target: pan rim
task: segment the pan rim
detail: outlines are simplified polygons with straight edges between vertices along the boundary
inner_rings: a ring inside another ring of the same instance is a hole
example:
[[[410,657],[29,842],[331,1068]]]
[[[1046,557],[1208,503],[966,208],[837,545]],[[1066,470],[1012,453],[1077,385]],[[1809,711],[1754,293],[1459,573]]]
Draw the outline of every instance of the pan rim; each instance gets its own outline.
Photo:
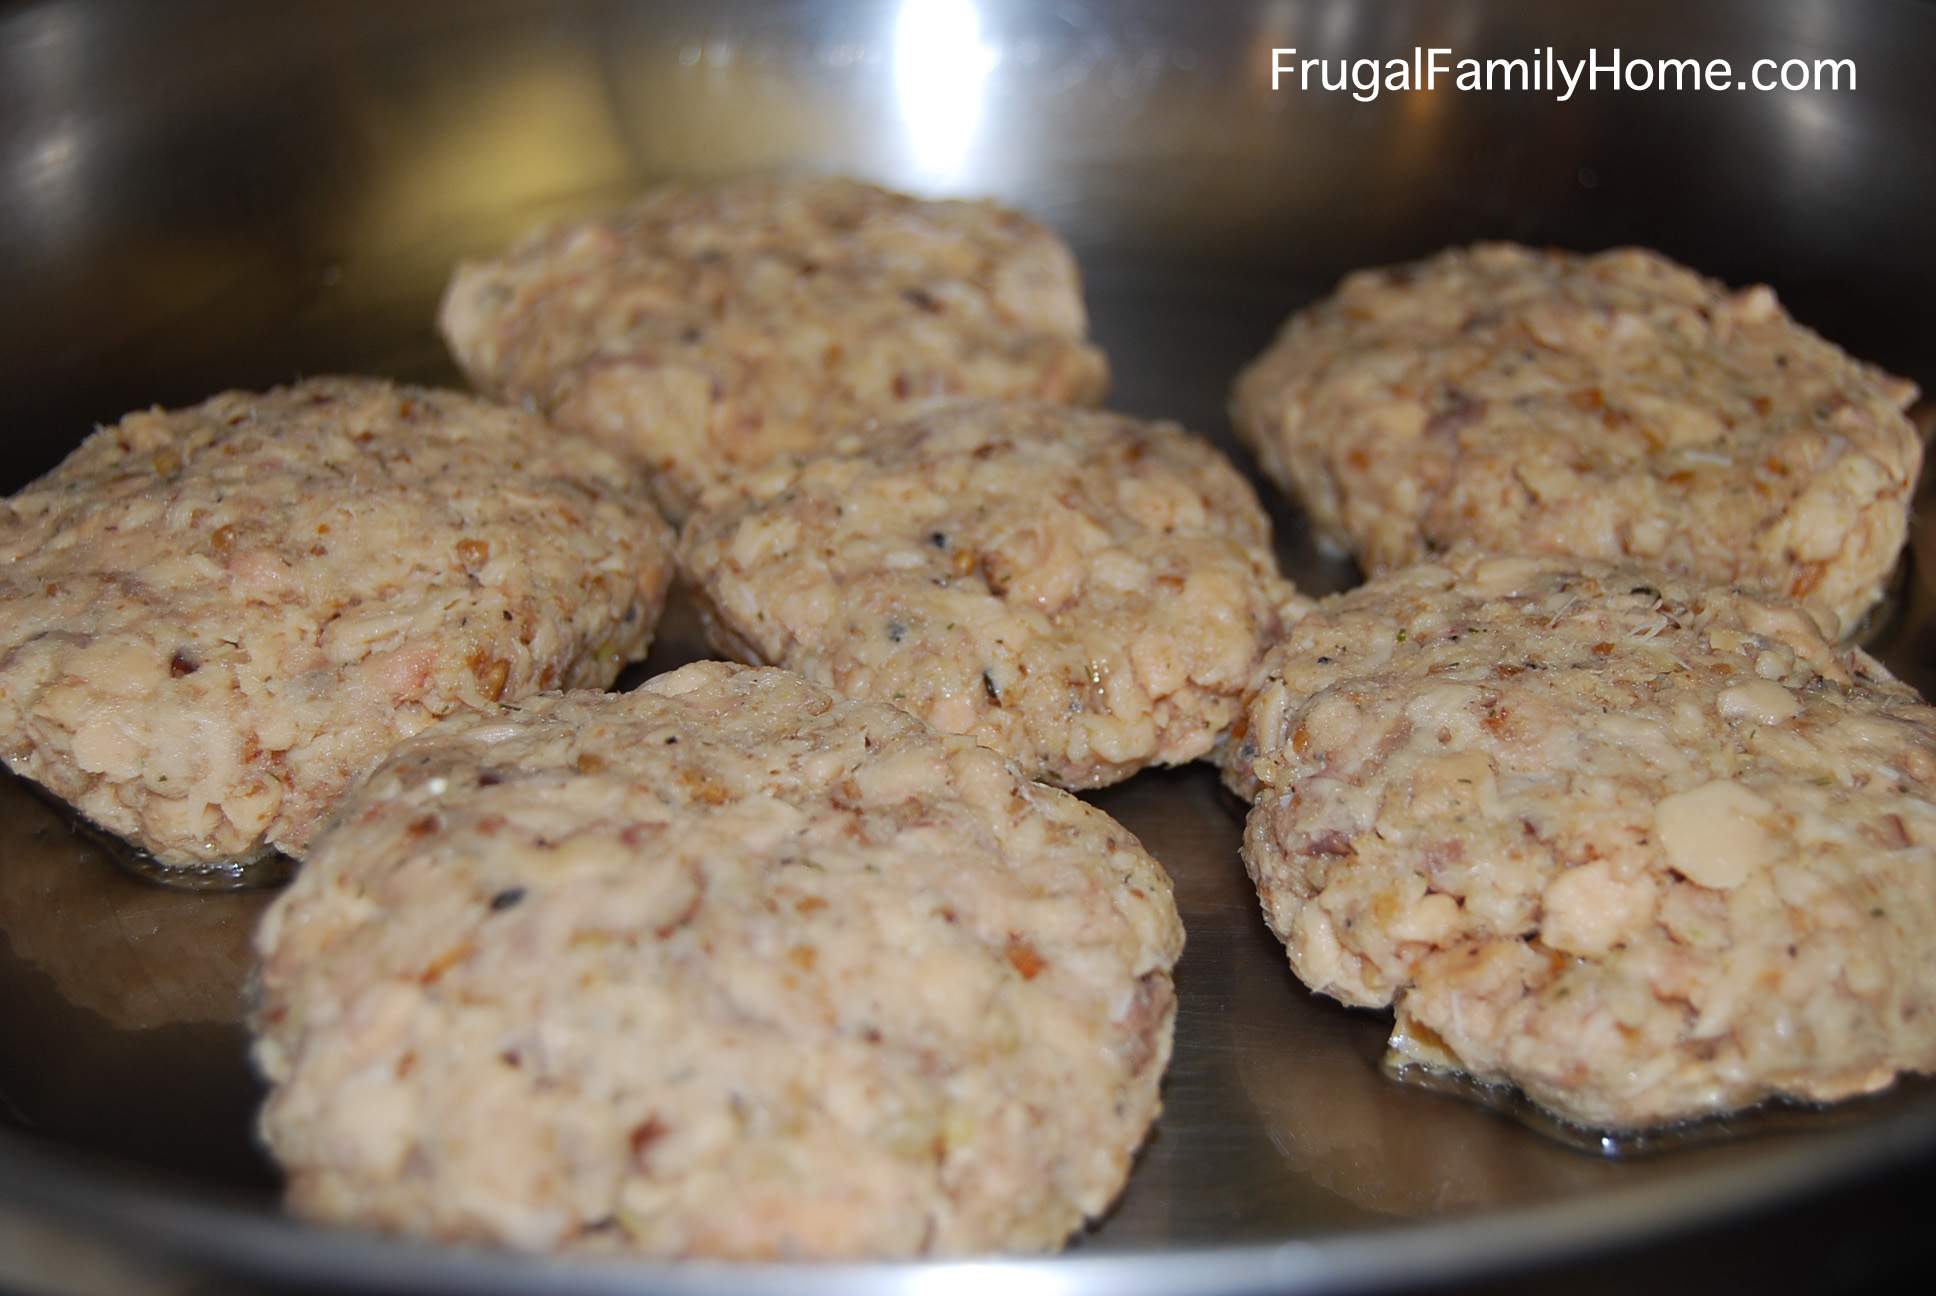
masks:
[[[1561,1201],[1374,1227],[1329,1236],[1229,1245],[1155,1245],[1053,1256],[814,1264],[557,1257],[381,1235],[306,1223],[276,1210],[184,1183],[163,1171],[117,1165],[101,1155],[58,1152],[26,1133],[0,1127],[0,1206],[25,1219],[117,1244],[124,1254],[153,1254],[223,1278],[323,1284],[355,1291],[700,1296],[779,1294],[975,1293],[993,1289],[1053,1293],[1106,1289],[1119,1296],[1188,1290],[1234,1296],[1268,1292],[1350,1292],[1406,1283],[1471,1280],[1659,1242],[1936,1159],[1936,1104],[1919,1103],[1906,1110],[1767,1150],[1752,1163],[1703,1167],[1661,1181],[1588,1192]]]

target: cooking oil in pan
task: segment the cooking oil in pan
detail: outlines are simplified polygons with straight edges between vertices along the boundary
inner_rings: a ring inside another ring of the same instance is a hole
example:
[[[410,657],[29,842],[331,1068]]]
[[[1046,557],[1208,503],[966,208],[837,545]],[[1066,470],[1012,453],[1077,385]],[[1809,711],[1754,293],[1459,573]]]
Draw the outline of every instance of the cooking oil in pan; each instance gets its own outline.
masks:
[[[150,883],[170,889],[190,891],[225,891],[279,887],[288,881],[295,869],[295,860],[281,852],[271,851],[243,860],[227,860],[190,866],[173,865],[162,862],[150,853],[90,827],[90,832],[117,865]]]
[[[170,889],[189,891],[228,891],[281,886],[294,872],[295,860],[273,849],[245,859],[225,860],[187,866],[165,863],[150,853],[105,830],[31,780],[21,780],[44,801],[55,809],[76,833],[101,849],[117,866],[150,883]]]
[[[1524,1127],[1576,1151],[1607,1159],[1634,1159],[1682,1149],[1831,1122],[1865,1104],[1861,1098],[1834,1104],[1814,1104],[1790,1100],[1771,1100],[1743,1110],[1641,1130],[1590,1129],[1565,1120],[1541,1108],[1513,1086],[1481,1082],[1466,1075],[1419,1064],[1392,1050],[1385,1053],[1379,1068],[1387,1079],[1406,1086],[1456,1097],[1508,1117]]]

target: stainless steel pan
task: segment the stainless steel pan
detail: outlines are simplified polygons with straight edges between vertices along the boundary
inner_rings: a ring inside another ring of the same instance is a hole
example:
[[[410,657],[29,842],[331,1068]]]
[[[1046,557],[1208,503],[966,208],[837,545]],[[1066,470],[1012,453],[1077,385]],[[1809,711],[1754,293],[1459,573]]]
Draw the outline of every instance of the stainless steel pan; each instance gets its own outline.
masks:
[[[338,369],[455,382],[429,321],[448,266],[544,217],[603,206],[655,177],[779,168],[849,171],[928,191],[998,194],[1048,219],[1076,245],[1121,409],[1180,419],[1232,449],[1222,407],[1230,377],[1287,313],[1351,269],[1486,235],[1575,246],[1648,243],[1729,280],[1771,280],[1796,314],[1859,353],[1936,385],[1936,261],[1926,241],[1936,202],[1936,8],[1920,3],[1424,3],[1040,4],[985,0],[821,4],[249,3],[68,1],[0,7],[0,408],[9,488],[52,465],[91,425],[131,408]],[[1921,1082],[1835,1111],[1743,1118],[1697,1146],[1617,1159],[1561,1145],[1493,1110],[1386,1082],[1375,1069],[1385,1023],[1305,995],[1263,926],[1236,857],[1239,812],[1201,768],[1142,777],[1094,798],[1136,831],[1174,875],[1190,938],[1166,1114],[1118,1211],[1063,1259],[1027,1263],[812,1271],[572,1267],[302,1227],[275,1212],[275,1179],[250,1137],[255,1090],[237,1021],[258,894],[179,895],[133,881],[17,782],[0,792],[0,1282],[68,1290],[909,1291],[1254,1291],[1416,1283],[1600,1262],[1705,1281],[1857,1275],[1915,1254],[1936,1177],[1936,1086]],[[1621,48],[1631,56],[1854,59],[1853,93],[1386,95],[1373,102],[1269,88],[1270,49],[1390,57],[1435,44],[1479,56]],[[1925,509],[1898,611],[1874,640],[1891,665],[1927,691],[1936,683],[1932,532]],[[1341,588],[1353,573],[1317,555],[1293,510],[1278,509],[1283,559],[1307,589]],[[689,620],[673,616],[653,667],[699,652]]]

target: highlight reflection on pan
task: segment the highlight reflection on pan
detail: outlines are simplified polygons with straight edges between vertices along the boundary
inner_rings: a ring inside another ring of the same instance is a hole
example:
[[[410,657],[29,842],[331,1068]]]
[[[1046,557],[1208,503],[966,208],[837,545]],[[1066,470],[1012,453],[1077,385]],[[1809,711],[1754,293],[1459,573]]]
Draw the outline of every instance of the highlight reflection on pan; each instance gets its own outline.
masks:
[[[1082,259],[1096,335],[1115,363],[1114,407],[1182,421],[1235,453],[1223,411],[1230,379],[1291,311],[1356,266],[1402,260],[1485,235],[1587,248],[1641,242],[1733,282],[1772,280],[1796,316],[1856,352],[1936,387],[1936,275],[1919,215],[1936,202],[1936,88],[1924,66],[1936,8],[1874,0],[1839,5],[1504,2],[1364,5],[1337,0],[1244,0],[1228,5],[952,3],[423,3],[272,7],[214,0],[159,6],[56,0],[0,13],[0,283],[0,413],[12,438],[9,489],[56,462],[94,424],[136,408],[337,370],[454,383],[430,319],[448,267],[543,218],[604,208],[652,178],[774,169],[856,172],[894,185],[1002,197],[1059,227]],[[1376,1071],[1387,1022],[1312,998],[1290,976],[1237,860],[1238,821],[1207,768],[1151,774],[1096,796],[1172,870],[1189,935],[1167,1111],[1119,1209],[1059,1267],[1017,1270],[1042,1282],[1119,1292],[1187,1273],[1196,1286],[1313,1286],[1356,1274],[1434,1278],[1660,1231],[1936,1153],[1936,1096],[1925,1082],[1830,1117],[1628,1164],[1586,1158],[1467,1103],[1389,1084]],[[7,785],[0,805],[0,1215],[78,1230],[88,1245],[131,1249],[159,1238],[209,1271],[292,1282],[652,1290],[705,1279],[653,1269],[599,1279],[301,1230],[282,1223],[249,1125],[258,1093],[237,1023],[258,894],[191,896],[146,890],[20,787]],[[1349,97],[1272,94],[1263,58],[1274,44],[1369,56],[1440,43],[1481,55],[1618,44],[1666,55],[1836,54],[1859,61],[1864,90],[1832,97],[1595,95],[1562,106],[1515,96]],[[1919,505],[1905,610],[1874,644],[1925,693],[1936,686],[1928,499]],[[1285,565],[1313,593],[1350,585],[1354,573],[1318,552],[1295,513],[1270,490]],[[843,1274],[839,1290],[892,1290],[989,1273]],[[651,668],[699,651],[672,614]],[[1906,1242],[1857,1218],[1845,1240],[1879,1254]],[[1728,1270],[1747,1276],[1781,1239],[1762,1238]],[[913,51],[945,45],[985,50],[964,64]]]

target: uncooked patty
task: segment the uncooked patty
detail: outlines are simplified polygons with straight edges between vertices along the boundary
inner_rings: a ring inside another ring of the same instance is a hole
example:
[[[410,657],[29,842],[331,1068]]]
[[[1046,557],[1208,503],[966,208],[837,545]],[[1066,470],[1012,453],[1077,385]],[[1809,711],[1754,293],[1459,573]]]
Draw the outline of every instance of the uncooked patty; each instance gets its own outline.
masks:
[[[1850,633],[1877,598],[1903,544],[1922,443],[1904,413],[1915,387],[1856,360],[1791,319],[1765,286],[1733,292],[1651,252],[1629,248],[1588,256],[1494,244],[1447,252],[1418,264],[1352,274],[1332,297],[1293,318],[1273,345],[1238,378],[1233,419],[1271,476],[1296,494],[1319,526],[1358,555],[1374,573],[1468,543],[1497,552],[1538,552],[1669,565],[1719,583],[1740,584],[1801,599],[1833,632]]]
[[[1243,853],[1269,919],[1305,984],[1354,1005],[1398,1007],[1392,1044],[1402,1059],[1513,1084],[1560,1115],[1593,1127],[1638,1127],[1734,1109],[1775,1094],[1826,1101],[1885,1087],[1900,1070],[1936,1070],[1936,714],[1862,652],[1832,648],[1800,608],[1636,568],[1476,556],[1400,570],[1320,605],[1272,652],[1245,738],[1258,780]]]
[[[485,1240],[524,1248],[741,1258],[873,1257],[1052,1248],[1110,1204],[1156,1111],[1175,1013],[1170,973],[1183,940],[1167,877],[1125,829],[1072,796],[1028,782],[997,755],[884,706],[840,700],[788,672],[698,662],[622,695],[546,695],[494,714],[450,720],[399,750],[354,796],[258,933],[264,964],[256,1057],[274,1086],[262,1123],[300,1214],[453,1240]]]
[[[681,570],[700,595],[715,646],[734,657],[789,667],[851,696],[894,703],[946,732],[967,734],[1017,760],[1029,775],[1075,789],[1112,784],[1149,765],[1183,763],[1208,754],[1237,716],[1265,649],[1306,605],[1275,567],[1267,520],[1249,486],[1215,448],[1174,425],[1036,403],[961,402],[852,438],[816,455],[782,458],[742,483],[746,500],[692,517],[681,539]]]
[[[671,539],[628,464],[581,438],[561,436],[533,416],[462,395],[358,379],[318,379],[265,393],[229,392],[188,410],[139,412],[93,434],[57,468],[0,506],[0,745],[7,764],[169,865],[198,866],[245,860],[273,847],[296,855],[343,788],[395,744],[439,715],[558,686],[605,686],[648,646],[670,574]]]
[[[441,327],[459,363],[481,389],[533,403],[559,421],[637,456],[652,469],[659,503],[676,522],[707,486],[724,483],[779,452],[809,448],[832,432],[950,395],[1012,396],[1094,404],[1107,384],[1104,358],[1084,341],[1085,318],[1074,259],[1050,230],[989,202],[930,202],[851,181],[761,179],[706,186],[664,185],[609,218],[562,223],[532,232],[498,258],[460,264],[442,305]]]

